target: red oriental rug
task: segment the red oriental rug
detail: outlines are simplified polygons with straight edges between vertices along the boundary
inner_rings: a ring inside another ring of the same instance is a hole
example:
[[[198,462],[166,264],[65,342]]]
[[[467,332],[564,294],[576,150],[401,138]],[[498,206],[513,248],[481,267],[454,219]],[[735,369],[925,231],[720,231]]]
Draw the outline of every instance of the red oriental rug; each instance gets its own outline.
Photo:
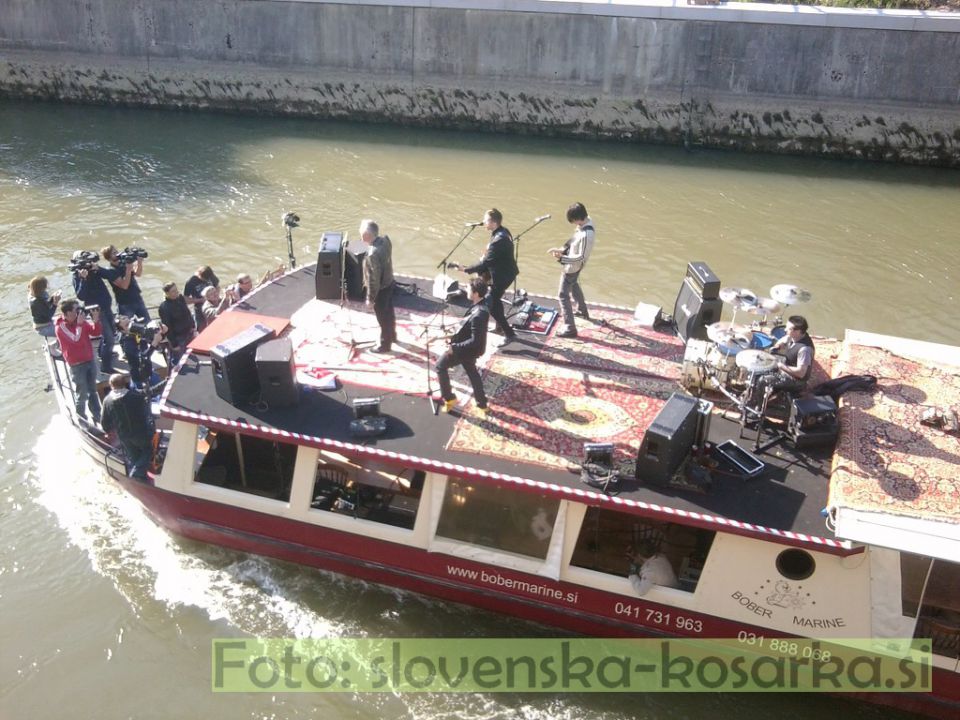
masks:
[[[551,467],[580,465],[584,442],[614,443],[615,464],[632,476],[639,446],[644,434],[672,392],[680,390],[677,382],[663,378],[560,367],[525,358],[496,356],[484,378],[491,410],[487,419],[471,412],[460,419],[448,444],[449,449]]]
[[[547,339],[540,353],[540,359],[546,362],[583,368],[593,368],[623,374],[654,375],[679,381],[685,347],[684,342],[672,333],[665,333],[642,327],[635,322],[630,311],[611,308],[590,309],[590,321],[577,319],[578,338],[557,338],[556,333],[563,323],[557,323],[553,332]]]
[[[427,368],[429,362],[431,390],[437,393],[437,383],[433,365],[445,348],[438,316],[396,306],[398,340],[390,353],[378,354],[371,351],[379,344],[379,326],[372,309],[360,303],[348,302],[342,307],[335,301],[313,300],[291,317],[291,334],[298,377],[301,382],[323,386],[323,380],[331,381],[334,376],[342,383],[367,387],[388,392],[426,394],[428,389]],[[460,367],[451,370],[451,379],[457,396],[470,396],[470,382]],[[490,334],[488,338],[487,353],[477,363],[482,371],[498,344],[497,336]],[[454,316],[446,315],[449,334],[462,313],[454,310]]]
[[[859,345],[848,345],[838,368],[838,374],[870,374],[879,378],[875,393],[851,393],[844,396],[840,413],[841,431],[834,458],[829,504],[864,510],[960,523],[960,441],[957,437],[919,423],[923,412],[933,406],[960,411],[960,374],[922,362],[901,357],[883,349]]]

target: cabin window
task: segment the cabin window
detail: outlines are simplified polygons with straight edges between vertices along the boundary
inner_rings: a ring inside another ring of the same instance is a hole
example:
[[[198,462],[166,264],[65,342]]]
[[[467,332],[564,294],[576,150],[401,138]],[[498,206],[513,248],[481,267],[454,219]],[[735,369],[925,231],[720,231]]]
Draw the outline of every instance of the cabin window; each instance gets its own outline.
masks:
[[[930,638],[932,642],[931,650],[936,654],[953,659],[960,658],[960,594],[956,591],[960,586],[960,564],[927,557],[901,553],[902,600],[905,614],[917,618],[914,636],[918,638]]]
[[[196,475],[196,482],[208,484],[278,500],[289,502],[293,474],[297,451],[296,445],[257,437],[207,429],[202,435],[197,447],[206,453]]]
[[[791,580],[798,581],[807,579],[814,573],[816,566],[815,560],[811,554],[801,549],[792,548],[783,551],[776,557],[776,567],[779,573],[784,577]]]
[[[633,555],[637,552],[651,550],[660,552],[669,560],[677,576],[680,589],[693,593],[698,582],[716,532],[679,524],[656,520],[606,509],[592,507],[587,509],[571,560],[573,566],[627,578]]]
[[[546,559],[559,507],[559,500],[542,495],[522,493],[496,486],[475,484],[451,478],[447,483],[436,534],[446,538],[540,559]]]
[[[314,510],[322,510],[412,530],[415,524],[426,473],[420,470],[406,469],[367,463],[362,466],[341,457],[339,462],[325,456],[318,465],[315,477],[311,506]]]

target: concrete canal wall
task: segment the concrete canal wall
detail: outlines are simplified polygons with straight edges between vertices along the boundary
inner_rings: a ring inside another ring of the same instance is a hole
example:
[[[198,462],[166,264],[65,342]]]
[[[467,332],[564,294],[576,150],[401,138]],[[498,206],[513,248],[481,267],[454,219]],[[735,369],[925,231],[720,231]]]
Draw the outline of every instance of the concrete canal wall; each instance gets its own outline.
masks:
[[[529,0],[406,0],[354,2],[295,0],[4,0],[0,5],[0,94],[7,97],[237,111],[570,136],[582,136],[960,166],[960,16],[909,12],[863,12],[767,5],[686,6],[665,0],[574,2]]]

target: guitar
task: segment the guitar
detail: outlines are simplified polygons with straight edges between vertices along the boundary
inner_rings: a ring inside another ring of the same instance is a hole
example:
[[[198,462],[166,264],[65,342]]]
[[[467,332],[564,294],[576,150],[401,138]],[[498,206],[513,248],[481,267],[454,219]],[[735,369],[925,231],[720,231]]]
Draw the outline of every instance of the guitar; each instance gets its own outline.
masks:
[[[462,264],[455,262],[451,262],[447,264],[447,268],[460,271],[465,272],[465,268]],[[483,281],[489,285],[491,282],[491,275],[489,271],[485,271],[478,273],[478,277],[480,277]]]

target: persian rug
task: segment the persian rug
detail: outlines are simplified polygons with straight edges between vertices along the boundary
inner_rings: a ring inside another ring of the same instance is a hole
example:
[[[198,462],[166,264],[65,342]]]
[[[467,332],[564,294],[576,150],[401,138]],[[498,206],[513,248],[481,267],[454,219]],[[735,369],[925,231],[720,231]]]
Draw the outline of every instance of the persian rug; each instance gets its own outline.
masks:
[[[875,393],[851,393],[844,395],[840,412],[840,435],[834,457],[829,503],[854,509],[936,519],[941,521],[960,522],[960,439],[939,429],[922,425],[920,419],[926,409],[933,406],[960,411],[960,373],[936,367],[928,363],[902,357],[880,348],[848,344],[837,368],[837,374],[869,374],[879,378]]]
[[[448,443],[448,449],[549,467],[580,466],[585,442],[613,443],[615,450],[615,464],[623,472],[633,475],[637,452],[644,433],[672,393],[680,389],[677,382],[666,378],[557,366],[526,358],[497,356],[489,366],[485,379],[490,411],[486,419],[472,412],[460,418]]]
[[[555,332],[548,337],[540,353],[540,360],[554,364],[602,370],[623,374],[651,375],[680,380],[685,343],[673,333],[661,332],[639,326],[630,311],[611,308],[590,309],[591,320],[577,319],[578,338],[558,338]],[[561,330],[563,322],[558,322],[555,327]]]
[[[291,317],[292,329],[290,333],[298,377],[303,382],[323,387],[335,376],[344,384],[362,386],[384,391],[426,395],[428,388],[428,366],[430,388],[436,394],[437,383],[433,365],[446,348],[439,317],[434,313],[396,306],[398,342],[394,344],[391,353],[378,354],[371,351],[379,344],[379,326],[372,309],[350,301],[342,307],[335,301],[313,300]],[[460,367],[451,370],[451,378],[455,392],[460,396],[470,396],[470,383]],[[489,333],[486,354],[476,363],[482,370],[502,339]],[[446,315],[447,334],[458,326],[462,310],[454,309]]]

